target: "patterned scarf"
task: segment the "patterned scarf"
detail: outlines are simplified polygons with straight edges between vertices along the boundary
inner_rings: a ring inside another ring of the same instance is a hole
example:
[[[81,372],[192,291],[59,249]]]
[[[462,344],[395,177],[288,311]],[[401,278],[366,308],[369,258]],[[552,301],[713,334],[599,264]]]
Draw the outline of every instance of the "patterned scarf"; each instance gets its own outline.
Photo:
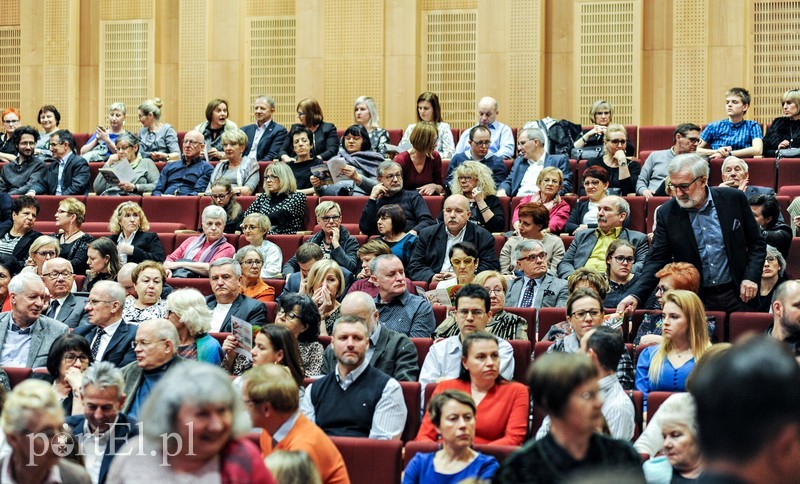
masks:
[[[195,238],[195,240],[188,246],[183,258],[193,260],[196,262],[202,262],[207,263],[211,261],[216,253],[226,242],[226,237],[222,236],[208,247],[200,256],[196,261],[195,258],[204,244],[205,244],[207,239],[205,235],[202,235]]]

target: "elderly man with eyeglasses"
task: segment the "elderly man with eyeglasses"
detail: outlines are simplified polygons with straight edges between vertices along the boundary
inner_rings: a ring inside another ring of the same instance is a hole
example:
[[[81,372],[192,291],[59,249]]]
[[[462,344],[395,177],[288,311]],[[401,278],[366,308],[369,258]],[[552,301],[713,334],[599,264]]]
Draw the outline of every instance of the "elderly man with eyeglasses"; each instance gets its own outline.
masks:
[[[435,224],[428,207],[423,198],[417,190],[404,190],[404,184],[402,176],[402,166],[396,162],[387,160],[379,164],[376,171],[378,183],[373,187],[359,221],[359,227],[362,233],[369,235],[378,235],[377,220],[377,212],[381,207],[391,204],[397,204],[402,208],[406,218],[406,226],[405,230],[416,235],[424,228]]]
[[[125,323],[122,317],[126,296],[125,288],[119,283],[111,281],[99,281],[93,286],[89,296],[85,301],[86,320],[90,324],[83,324],[75,329],[74,333],[83,336],[89,342],[94,361],[108,361],[121,368],[137,359],[131,344],[136,335],[137,325]]]
[[[213,168],[204,156],[205,140],[204,135],[194,129],[186,133],[183,142],[183,155],[180,162],[170,163],[164,166],[152,195],[156,196],[167,195],[190,195],[195,196],[199,193],[204,193],[209,183]]]
[[[661,206],[657,214],[653,243],[640,275],[618,307],[619,311],[632,311],[651,294],[658,282],[655,274],[668,262],[688,262],[699,269],[701,277],[700,296],[708,311],[741,311],[744,304],[756,296],[766,254],[766,242],[742,190],[724,187],[708,187],[709,167],[705,158],[696,154],[677,155],[670,163],[668,172],[675,197]]]
[[[33,368],[46,366],[49,351],[54,341],[69,330],[66,325],[43,314],[48,298],[47,289],[39,276],[32,273],[21,273],[10,280],[8,290],[12,307],[11,311],[0,314],[0,366]]]
[[[506,303],[507,307],[564,307],[568,297],[568,285],[565,280],[557,278],[552,274],[548,272],[548,254],[543,244],[539,241],[532,239],[525,239],[514,248],[514,257],[518,268],[523,274],[510,282],[506,297]]]
[[[145,402],[153,388],[167,372],[171,368],[183,360],[177,353],[179,338],[177,330],[173,324],[167,319],[154,319],[140,324],[134,340],[131,344],[137,360],[122,368],[123,375],[125,382],[123,393],[127,396],[121,411],[134,419],[138,419]]]
[[[71,293],[74,282],[74,274],[72,264],[64,258],[57,257],[44,261],[42,268],[42,278],[50,295],[50,304],[46,311],[45,315],[61,322],[72,328],[77,327],[80,323],[85,321],[86,314],[84,308],[87,299]]]

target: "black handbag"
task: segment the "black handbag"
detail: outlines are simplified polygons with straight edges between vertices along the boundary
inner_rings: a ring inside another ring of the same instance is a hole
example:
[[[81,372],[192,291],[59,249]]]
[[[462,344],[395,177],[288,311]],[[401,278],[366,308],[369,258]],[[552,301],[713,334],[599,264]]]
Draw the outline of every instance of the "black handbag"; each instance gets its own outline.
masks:
[[[582,148],[572,148],[570,152],[570,159],[579,160],[586,160],[596,158],[602,156],[603,152],[603,145],[599,145],[595,146],[591,146]]]
[[[171,278],[200,278],[201,275],[186,268],[181,267],[176,269],[172,270]],[[190,259],[181,259],[175,262],[196,262]]]
[[[781,158],[800,158],[800,148],[787,148],[785,149],[781,149],[777,150],[776,154],[776,158],[780,159]]]

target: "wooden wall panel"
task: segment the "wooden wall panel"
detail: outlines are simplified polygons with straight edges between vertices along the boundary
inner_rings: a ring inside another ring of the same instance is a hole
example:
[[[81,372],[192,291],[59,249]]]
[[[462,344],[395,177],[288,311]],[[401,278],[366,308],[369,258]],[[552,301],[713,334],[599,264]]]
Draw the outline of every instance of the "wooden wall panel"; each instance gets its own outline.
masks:
[[[506,98],[502,100],[500,116],[501,121],[513,127],[522,127],[528,120],[541,119],[547,115],[543,105],[545,94],[544,35],[544,0],[511,0],[507,15],[508,29],[501,29],[508,32],[507,44],[510,52],[502,57],[499,52],[487,54],[492,57],[498,57],[505,60],[505,69],[496,71],[493,77],[506,82],[508,91]],[[496,72],[503,72],[502,76],[497,76]],[[491,71],[487,74],[492,75]]]
[[[19,109],[21,100],[21,82],[20,69],[21,51],[20,47],[21,43],[21,31],[19,26],[0,27],[0,109],[4,110],[6,106]],[[24,122],[30,122],[29,118]]]
[[[421,41],[421,23],[417,0],[385,0],[385,17],[390,20],[384,23],[385,55],[385,91],[384,102],[381,108],[382,123],[384,127],[404,129],[407,125],[416,121],[416,106],[415,101],[422,90],[422,83],[417,71],[421,61],[420,49]]]
[[[672,55],[673,75],[671,81],[673,102],[673,112],[671,122],[666,124],[677,124],[687,122],[704,123],[708,101],[707,90],[698,87],[708,85],[708,77],[706,71],[708,67],[708,33],[705,16],[708,6],[706,0],[674,0],[673,9],[673,17],[682,21],[676,22]]]
[[[753,63],[754,75],[751,107],[749,113],[751,118],[762,123],[769,123],[776,117],[782,115],[780,104],[783,94],[789,89],[799,87],[800,49],[800,0],[782,1],[773,1],[755,0],[754,5],[754,56]]]
[[[174,122],[176,129],[183,131],[189,130],[205,120],[205,108],[208,102],[214,95],[209,93],[208,44],[208,0],[180,0],[180,11],[179,26],[180,36],[178,44],[179,58],[179,64],[178,68],[179,100],[176,123]]]
[[[272,96],[276,101],[276,111],[273,118],[276,122],[288,126],[295,121],[296,92],[295,88],[296,78],[296,47],[295,43],[296,31],[296,23],[294,15],[273,17],[252,17],[248,19],[250,24],[248,31],[248,73],[246,80],[249,105],[258,97],[262,95]],[[242,125],[253,122],[252,113],[248,112],[246,117],[240,117]]]

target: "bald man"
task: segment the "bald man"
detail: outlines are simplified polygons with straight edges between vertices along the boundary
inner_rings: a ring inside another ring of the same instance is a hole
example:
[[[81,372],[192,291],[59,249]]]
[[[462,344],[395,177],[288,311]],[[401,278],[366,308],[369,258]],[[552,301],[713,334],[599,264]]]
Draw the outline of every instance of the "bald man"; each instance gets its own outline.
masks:
[[[181,160],[167,164],[163,169],[152,195],[157,196],[166,195],[195,196],[199,193],[203,193],[208,185],[213,168],[206,160],[204,155],[205,141],[203,134],[195,130],[186,132],[183,142],[183,153]]]
[[[409,278],[416,281],[436,282],[456,277],[448,256],[450,249],[454,244],[461,242],[469,242],[477,248],[479,253],[479,263],[478,272],[485,270],[500,270],[500,266],[494,250],[494,238],[490,232],[474,223],[468,223],[470,216],[469,200],[462,195],[452,195],[445,200],[443,210],[443,223],[428,227],[421,231],[414,253],[407,267],[407,271]]]
[[[484,97],[477,102],[477,116],[478,124],[488,128],[491,136],[491,142],[489,147],[488,156],[496,156],[502,159],[513,159],[515,151],[514,137],[510,127],[496,120],[496,118],[499,112],[497,100],[491,97]],[[455,154],[463,153],[469,150],[470,129],[463,131],[455,151]]]

